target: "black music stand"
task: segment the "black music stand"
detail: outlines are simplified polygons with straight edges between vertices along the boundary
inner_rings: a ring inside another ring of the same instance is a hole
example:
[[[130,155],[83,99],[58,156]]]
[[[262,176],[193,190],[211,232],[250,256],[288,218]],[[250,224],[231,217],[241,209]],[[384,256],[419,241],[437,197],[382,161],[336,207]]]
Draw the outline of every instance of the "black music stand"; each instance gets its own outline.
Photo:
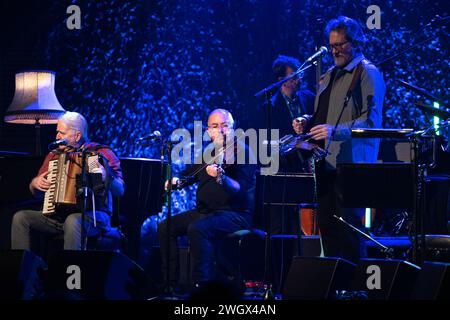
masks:
[[[338,200],[343,208],[379,208],[392,209],[396,208],[409,209],[413,209],[414,195],[414,166],[410,163],[342,163],[337,165]]]
[[[114,197],[115,204],[113,208],[115,212],[114,216],[121,222],[128,241],[128,245],[126,249],[126,254],[132,259],[137,260],[139,256],[139,252],[141,237],[141,227],[145,220],[149,216],[158,214],[162,209],[163,201],[164,177],[167,164],[159,159],[120,157],[121,166],[126,187],[123,196],[119,198]]]
[[[261,211],[262,217],[266,217],[265,212],[267,206],[270,214],[270,206],[281,206],[284,213],[284,206],[301,206],[305,207],[309,206],[313,207],[315,204],[314,189],[314,175],[310,173],[280,173],[273,175],[261,175],[257,176],[258,194],[261,200],[257,202],[262,204]],[[272,239],[270,224],[267,221],[271,221],[269,216],[266,221],[267,237],[265,251],[265,268],[264,277],[265,282],[270,278],[272,262],[272,250],[269,244]],[[301,255],[302,242],[301,229],[301,217],[299,217],[297,242],[298,248],[297,255]],[[277,189],[277,193],[272,191]]]
[[[410,141],[412,153],[411,163],[379,163],[337,164],[337,177],[339,193],[338,197],[341,207],[357,208],[366,207],[412,209],[414,222],[413,229],[413,262],[421,265],[424,252],[425,238],[423,227],[423,202],[424,172],[427,165],[420,163],[419,150],[420,137],[423,137],[423,131],[415,132],[411,129],[352,129],[352,138],[402,138]],[[422,242],[419,253],[419,234]]]
[[[337,165],[337,178],[338,200],[341,208],[377,208],[392,209],[396,208],[409,209],[413,209],[415,196],[414,169],[414,165],[410,163],[343,163]],[[358,229],[339,217],[335,216],[338,220],[377,245],[383,253],[387,255],[387,258],[392,258],[393,250],[383,245],[362,231]]]
[[[83,148],[81,151],[82,162],[80,178],[80,186],[76,188],[79,190],[79,196],[81,199],[80,206],[81,204],[81,249],[82,251],[86,250],[86,225],[85,227],[86,215],[87,201],[89,186],[87,175],[87,168],[86,164],[87,158],[87,149]],[[91,188],[91,192],[93,192],[92,190]]]

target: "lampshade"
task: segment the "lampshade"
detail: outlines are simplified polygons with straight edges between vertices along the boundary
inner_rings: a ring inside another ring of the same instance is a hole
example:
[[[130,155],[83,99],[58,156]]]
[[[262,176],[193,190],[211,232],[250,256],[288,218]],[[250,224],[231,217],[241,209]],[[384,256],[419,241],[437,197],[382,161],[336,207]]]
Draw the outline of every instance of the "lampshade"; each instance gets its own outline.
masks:
[[[57,119],[66,112],[60,104],[55,94],[54,88],[55,80],[55,73],[51,71],[24,71],[26,72],[17,73],[15,79],[15,93],[11,104],[6,112],[4,120],[9,123],[30,124],[48,124],[57,123]]]

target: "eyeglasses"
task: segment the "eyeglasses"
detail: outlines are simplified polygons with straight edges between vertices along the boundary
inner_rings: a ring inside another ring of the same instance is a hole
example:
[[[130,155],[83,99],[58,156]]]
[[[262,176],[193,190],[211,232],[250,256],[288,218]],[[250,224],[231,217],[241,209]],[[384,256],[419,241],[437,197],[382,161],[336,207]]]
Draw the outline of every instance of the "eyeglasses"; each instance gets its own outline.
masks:
[[[224,123],[220,124],[213,124],[210,126],[207,127],[214,130],[221,129],[219,128],[227,129],[231,127],[232,126],[228,123]]]
[[[348,40],[340,43],[330,44],[329,45],[332,51],[333,48],[334,49],[338,50],[342,49],[345,44],[349,42]]]

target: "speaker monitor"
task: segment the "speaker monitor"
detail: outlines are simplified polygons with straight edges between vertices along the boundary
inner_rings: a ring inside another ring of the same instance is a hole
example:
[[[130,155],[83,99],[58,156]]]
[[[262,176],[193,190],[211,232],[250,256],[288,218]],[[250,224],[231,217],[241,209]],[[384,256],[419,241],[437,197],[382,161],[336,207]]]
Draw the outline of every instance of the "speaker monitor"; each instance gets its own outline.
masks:
[[[15,300],[26,300],[37,299],[41,293],[42,285],[42,278],[43,272],[46,268],[46,264],[41,258],[30,251],[21,250],[0,251],[0,299]]]
[[[146,282],[146,278],[143,269],[130,259],[122,254],[117,252],[97,251],[59,251],[50,260],[47,287],[48,299],[65,299],[82,300],[86,299],[105,300],[121,300],[138,299],[143,298]]]
[[[353,281],[353,290],[358,291],[365,291],[370,300],[409,299],[418,275],[420,271],[419,267],[406,261],[400,260],[368,259],[361,259],[358,264]]]
[[[346,260],[338,258],[318,257],[303,257],[295,256],[292,262],[283,289],[283,299],[300,300],[317,300],[332,299],[336,298],[336,291],[349,290],[352,278],[356,265]]]
[[[417,300],[450,300],[450,263],[426,262],[422,266],[422,270],[417,278],[412,295],[412,299]]]

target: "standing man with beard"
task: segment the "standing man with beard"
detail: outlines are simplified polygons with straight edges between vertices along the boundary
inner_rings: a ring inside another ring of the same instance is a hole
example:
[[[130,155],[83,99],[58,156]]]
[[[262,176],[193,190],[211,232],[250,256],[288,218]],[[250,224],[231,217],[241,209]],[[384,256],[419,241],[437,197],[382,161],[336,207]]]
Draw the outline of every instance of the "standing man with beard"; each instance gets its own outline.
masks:
[[[340,208],[337,199],[336,172],[336,165],[341,162],[352,163],[365,162],[376,162],[379,148],[379,139],[351,139],[351,128],[380,128],[382,123],[382,110],[385,91],[385,85],[382,74],[372,63],[365,58],[362,52],[362,46],[364,42],[364,34],[356,21],[347,17],[341,16],[336,19],[331,20],[326,27],[326,33],[335,65],[324,74],[319,82],[320,88],[315,100],[315,110],[313,115],[305,116],[301,119],[299,132],[306,132],[311,134],[313,139],[321,146],[326,148],[329,144],[329,155],[316,165],[316,170],[318,182],[318,202],[319,224],[323,249],[326,256],[336,256],[356,261],[365,255],[365,241],[358,235],[333,217],[334,214],[341,216],[350,223],[357,227],[362,228],[361,216],[363,209]],[[347,106],[343,109],[345,98],[350,97]],[[337,126],[338,118],[342,111],[342,116]]]

